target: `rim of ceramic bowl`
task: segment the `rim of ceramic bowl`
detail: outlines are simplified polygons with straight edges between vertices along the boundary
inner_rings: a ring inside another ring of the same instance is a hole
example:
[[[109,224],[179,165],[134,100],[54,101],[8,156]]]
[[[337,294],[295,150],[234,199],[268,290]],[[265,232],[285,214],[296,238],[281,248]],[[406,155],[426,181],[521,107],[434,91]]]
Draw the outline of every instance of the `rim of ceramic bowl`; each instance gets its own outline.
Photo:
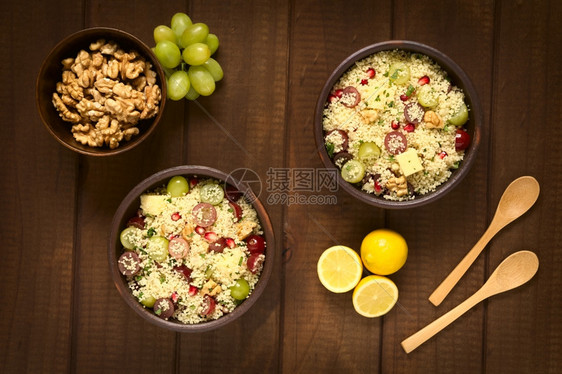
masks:
[[[343,60],[333,71],[324,85],[318,99],[315,110],[314,125],[314,133],[316,145],[319,156],[326,167],[337,170],[338,185],[343,187],[345,191],[361,201],[376,207],[388,209],[401,209],[421,206],[437,200],[446,194],[459,184],[469,171],[475,160],[480,142],[482,130],[483,116],[480,102],[475,88],[468,76],[451,58],[434,48],[418,42],[405,40],[391,40],[367,46],[353,53]],[[416,53],[425,54],[442,67],[451,78],[455,85],[463,89],[469,109],[469,121],[467,129],[472,139],[459,169],[452,173],[451,177],[434,191],[407,201],[392,201],[363,192],[349,183],[343,180],[340,172],[328,155],[324,144],[323,115],[324,106],[334,85],[349,68],[357,61],[378,52],[398,49]]]
[[[264,291],[269,281],[273,269],[275,256],[275,241],[273,229],[269,216],[263,205],[248,185],[240,182],[232,176],[214,168],[196,165],[182,165],[160,171],[148,177],[135,186],[124,198],[117,209],[112,221],[108,246],[108,259],[112,278],[117,289],[124,301],[139,315],[152,324],[171,330],[184,333],[211,331],[224,326],[240,317],[252,307]],[[126,282],[126,278],[120,272],[117,265],[117,261],[123,250],[119,240],[120,230],[125,227],[127,221],[137,210],[139,206],[139,198],[142,193],[163,185],[170,178],[177,175],[201,176],[214,178],[232,185],[245,195],[257,212],[267,244],[266,257],[260,277],[249,298],[239,305],[230,313],[215,320],[194,324],[184,324],[179,322],[162,319],[155,315],[148,309],[143,307],[132,294]]]
[[[43,124],[56,140],[67,148],[78,153],[91,156],[113,156],[127,151],[140,144],[151,135],[160,121],[165,107],[167,91],[164,72],[152,50],[141,40],[128,32],[119,29],[108,27],[93,27],[80,30],[65,37],[52,48],[42,63],[36,81],[36,105]],[[51,122],[53,118],[60,118],[56,110],[51,103],[51,96],[55,89],[56,82],[61,80],[62,67],[55,69],[56,62],[60,63],[65,57],[73,57],[82,49],[87,49],[89,44],[83,44],[83,40],[91,37],[90,43],[96,39],[103,38],[107,40],[114,39],[121,47],[124,43],[128,49],[134,49],[151,62],[156,72],[158,81],[161,91],[161,97],[158,114],[154,117],[147,120],[139,121],[140,134],[135,136],[130,141],[122,142],[115,150],[105,147],[91,147],[77,142],[73,137],[70,130],[70,125],[68,125],[68,135],[63,135],[55,129],[56,125]],[[55,76],[55,71],[60,71]]]

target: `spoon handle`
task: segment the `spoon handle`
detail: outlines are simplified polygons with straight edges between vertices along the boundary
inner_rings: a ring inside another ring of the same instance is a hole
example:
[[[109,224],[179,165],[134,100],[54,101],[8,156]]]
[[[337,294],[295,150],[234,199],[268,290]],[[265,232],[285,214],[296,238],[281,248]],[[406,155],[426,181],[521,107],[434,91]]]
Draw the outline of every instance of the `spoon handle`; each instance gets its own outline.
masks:
[[[401,342],[402,347],[406,353],[409,353],[418,347],[454,321],[475,305],[484,299],[489,296],[484,290],[484,285],[483,287],[459,305],[420,330]]]
[[[500,225],[494,222],[498,221],[492,221],[492,222],[486,231],[474,246],[452,271],[433,292],[429,297],[429,301],[436,306],[438,306],[450,292],[469,268],[496,233],[500,231],[505,225]]]

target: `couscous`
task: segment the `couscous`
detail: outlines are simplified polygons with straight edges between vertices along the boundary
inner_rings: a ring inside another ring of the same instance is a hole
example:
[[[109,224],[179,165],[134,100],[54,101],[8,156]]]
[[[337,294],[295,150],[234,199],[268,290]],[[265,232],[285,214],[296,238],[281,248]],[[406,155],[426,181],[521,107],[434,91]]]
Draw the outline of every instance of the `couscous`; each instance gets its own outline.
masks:
[[[458,168],[463,159],[464,151],[470,144],[470,137],[463,127],[468,119],[468,110],[463,91],[451,83],[445,71],[427,56],[400,50],[377,52],[357,62],[335,84],[326,104],[323,114],[324,141],[328,154],[341,170],[342,178],[365,192],[380,196],[385,199],[398,201],[414,199],[416,195],[427,194],[449,179],[453,170]]]
[[[141,195],[139,213],[130,219],[119,237],[124,251],[118,261],[118,269],[126,277],[133,296],[146,308],[150,309],[160,318],[173,319],[185,324],[194,324],[216,319],[232,311],[250,295],[259,279],[265,259],[266,244],[256,211],[239,192],[214,179],[199,179],[195,177],[176,176],[170,179],[167,185]]]

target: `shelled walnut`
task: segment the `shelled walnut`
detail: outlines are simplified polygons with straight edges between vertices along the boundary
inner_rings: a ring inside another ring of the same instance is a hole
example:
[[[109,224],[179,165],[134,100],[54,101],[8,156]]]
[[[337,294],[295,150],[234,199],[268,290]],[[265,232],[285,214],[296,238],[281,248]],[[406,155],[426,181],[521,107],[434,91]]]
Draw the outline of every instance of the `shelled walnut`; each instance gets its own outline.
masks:
[[[137,125],[140,120],[152,118],[159,112],[159,105],[162,98],[160,88],[156,83],[156,73],[152,68],[152,64],[134,51],[125,52],[114,42],[101,39],[89,45],[89,51],[81,50],[75,58],[70,57],[61,61],[63,68],[61,82],[57,83],[52,99],[53,104],[62,119],[73,124],[71,130],[75,139],[82,144],[94,147],[107,146],[111,149],[117,148],[122,140],[127,141],[139,133]]]

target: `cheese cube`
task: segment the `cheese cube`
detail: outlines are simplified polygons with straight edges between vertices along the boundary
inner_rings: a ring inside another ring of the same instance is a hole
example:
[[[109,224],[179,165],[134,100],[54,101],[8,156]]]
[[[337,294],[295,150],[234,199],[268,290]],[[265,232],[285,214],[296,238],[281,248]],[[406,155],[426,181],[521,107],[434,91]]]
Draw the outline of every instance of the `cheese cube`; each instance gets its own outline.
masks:
[[[397,160],[401,168],[403,174],[407,177],[424,169],[415,149],[410,149],[396,156],[396,160]]]
[[[169,198],[165,195],[145,194],[140,196],[140,207],[144,214],[152,216],[156,216],[162,213],[166,207],[166,199]]]

